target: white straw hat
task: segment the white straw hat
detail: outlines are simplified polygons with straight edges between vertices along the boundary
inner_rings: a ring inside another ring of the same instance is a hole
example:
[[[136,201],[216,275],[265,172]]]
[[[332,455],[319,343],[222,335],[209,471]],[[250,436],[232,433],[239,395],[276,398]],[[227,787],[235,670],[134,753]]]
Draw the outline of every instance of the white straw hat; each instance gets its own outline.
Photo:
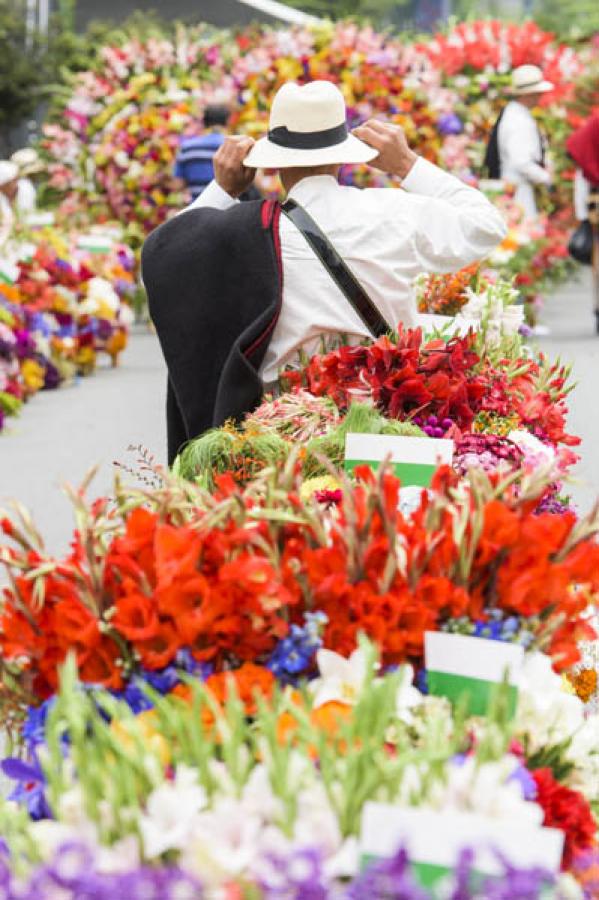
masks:
[[[36,150],[32,148],[24,148],[14,152],[9,159],[18,166],[20,175],[25,176],[43,172],[45,167]]]
[[[544,79],[543,73],[541,69],[534,65],[523,65],[513,70],[512,75],[511,94],[522,95],[537,93],[545,93],[554,90],[554,84]]]
[[[13,161],[3,160],[0,163],[0,186],[8,184],[18,178],[19,174],[18,166]]]
[[[275,96],[271,107],[268,136],[256,142],[244,162],[247,167],[273,169],[317,166],[331,164],[356,164],[369,162],[379,155],[377,151],[351,134],[347,127],[345,102],[341,91],[329,81],[314,81],[303,86],[290,82],[283,85]]]

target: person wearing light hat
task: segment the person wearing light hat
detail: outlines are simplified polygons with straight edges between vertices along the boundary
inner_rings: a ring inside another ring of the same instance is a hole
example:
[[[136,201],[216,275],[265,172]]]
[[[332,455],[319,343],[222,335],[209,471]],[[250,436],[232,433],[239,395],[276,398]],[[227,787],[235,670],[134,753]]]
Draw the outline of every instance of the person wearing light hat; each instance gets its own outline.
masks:
[[[527,218],[535,218],[538,214],[535,193],[536,186],[550,186],[552,179],[545,165],[545,151],[543,138],[531,111],[538,103],[542,95],[553,90],[555,85],[545,79],[540,68],[533,65],[523,65],[513,70],[510,93],[513,98],[508,102],[496,124],[495,131],[499,164],[499,173],[492,173],[490,177],[498,177],[516,186],[515,199],[523,208]],[[490,148],[494,144],[491,137]]]
[[[415,154],[408,145],[401,127],[373,119],[349,133],[343,95],[331,82],[317,81],[304,85],[284,84],[273,99],[267,136],[256,142],[248,136],[229,136],[214,157],[215,178],[187,210],[160,226],[146,241],[142,255],[142,272],[151,311],[169,371],[167,414],[170,461],[186,441],[230,418],[240,418],[260,401],[264,388],[275,386],[280,369],[296,362],[299,352],[316,353],[323,339],[344,335],[354,342],[399,327],[416,325],[416,309],[410,285],[419,272],[452,272],[488,255],[507,233],[502,217],[483,195]],[[338,184],[340,165],[368,163],[401,180],[402,190],[390,188],[359,189]],[[257,169],[277,169],[288,200],[283,206],[273,201],[242,203],[237,199],[252,184]]]
[[[44,171],[44,165],[35,149],[31,148],[23,148],[13,153],[10,159],[19,167],[19,179],[15,205],[18,212],[22,214],[28,214],[34,212],[37,206],[36,189],[32,177]]]
[[[14,205],[17,193],[19,171],[17,165],[13,162],[9,160],[2,160],[0,163],[0,246],[2,246],[10,236],[14,222]]]

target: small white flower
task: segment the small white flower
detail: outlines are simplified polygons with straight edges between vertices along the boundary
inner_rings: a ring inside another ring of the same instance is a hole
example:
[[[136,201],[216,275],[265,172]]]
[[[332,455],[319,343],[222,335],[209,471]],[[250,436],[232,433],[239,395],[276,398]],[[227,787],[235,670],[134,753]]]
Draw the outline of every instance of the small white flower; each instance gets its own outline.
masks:
[[[351,705],[355,704],[359,698],[363,688],[366,677],[366,657],[362,648],[357,648],[348,659],[335,652],[325,649],[318,650],[316,659],[321,677],[310,683],[310,687],[314,694],[314,709],[330,702],[335,701]]]
[[[397,717],[408,724],[414,721],[413,710],[423,704],[424,697],[418,689],[413,685],[414,671],[412,665],[405,665],[401,667],[401,679],[397,693],[396,700],[396,709]]]
[[[198,784],[196,771],[184,766],[178,766],[174,782],[165,782],[152,792],[148,800],[145,814],[140,817],[139,824],[146,857],[154,858],[171,849],[182,850],[188,841],[194,823],[199,813],[206,805],[207,797],[203,788]]]

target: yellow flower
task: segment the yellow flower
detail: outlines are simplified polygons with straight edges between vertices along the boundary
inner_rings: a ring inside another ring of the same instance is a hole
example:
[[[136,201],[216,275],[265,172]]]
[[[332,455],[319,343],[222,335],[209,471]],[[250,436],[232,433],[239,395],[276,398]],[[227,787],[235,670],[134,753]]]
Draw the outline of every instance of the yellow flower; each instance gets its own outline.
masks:
[[[315,494],[324,491],[335,491],[340,489],[341,485],[333,476],[326,475],[308,479],[303,482],[300,491],[300,497],[303,502],[306,502],[313,498]]]
[[[28,393],[34,393],[38,391],[43,387],[45,379],[45,374],[44,369],[37,361],[30,359],[26,359],[21,364],[21,373],[26,389]]]
[[[84,374],[88,374],[92,372],[95,366],[96,358],[94,347],[87,346],[79,349],[76,354],[75,360],[80,371]]]
[[[136,751],[137,747],[137,739],[141,739],[144,745],[157,756],[163,766],[167,767],[171,761],[171,754],[168,742],[156,729],[157,717],[154,710],[148,710],[137,715],[134,721],[123,721],[113,720],[110,727],[124,749]]]

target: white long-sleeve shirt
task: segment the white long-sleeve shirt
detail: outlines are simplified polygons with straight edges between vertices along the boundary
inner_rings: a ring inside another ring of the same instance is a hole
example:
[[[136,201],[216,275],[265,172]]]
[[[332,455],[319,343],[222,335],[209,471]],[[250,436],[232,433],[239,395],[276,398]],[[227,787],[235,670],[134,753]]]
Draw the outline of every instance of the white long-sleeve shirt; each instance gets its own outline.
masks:
[[[534,217],[537,213],[534,191],[534,185],[547,185],[551,183],[551,175],[542,165],[543,153],[542,138],[536,122],[529,109],[516,100],[508,102],[501,119],[498,131],[498,144],[501,166],[501,176],[503,180],[516,185],[516,199],[522,204],[528,217]]]
[[[388,322],[395,327],[401,322],[410,327],[417,321],[412,286],[413,279],[421,272],[445,273],[457,270],[487,255],[505,236],[506,228],[502,217],[484,195],[420,157],[402,184],[403,190],[375,188],[366,190],[340,185],[332,175],[307,176],[294,186],[288,195],[306,209],[325,233]],[[263,362],[260,375],[267,386],[273,384],[284,366],[296,362],[300,349],[310,354],[318,351],[322,337],[343,334],[355,342],[369,336],[367,328],[293,223],[282,214],[280,224],[283,271],[283,299],[282,310]],[[236,202],[214,180],[191,206],[226,209]]]

